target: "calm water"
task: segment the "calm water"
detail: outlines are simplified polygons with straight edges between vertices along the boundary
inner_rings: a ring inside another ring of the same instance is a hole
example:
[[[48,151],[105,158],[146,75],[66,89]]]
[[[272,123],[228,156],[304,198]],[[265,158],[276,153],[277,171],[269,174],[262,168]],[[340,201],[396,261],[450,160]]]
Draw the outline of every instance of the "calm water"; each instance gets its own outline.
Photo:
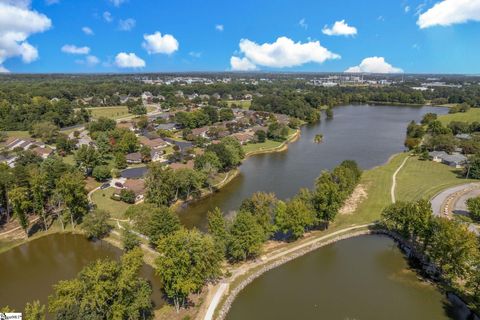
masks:
[[[180,211],[180,218],[185,225],[191,227],[195,226],[204,229],[206,225],[206,213],[217,206],[227,214],[233,210],[237,209],[243,200],[257,191],[274,192],[278,197],[283,199],[291,197],[302,187],[312,187],[315,179],[322,170],[333,168],[345,159],[356,160],[362,168],[367,169],[385,163],[391,155],[402,151],[406,128],[411,120],[420,120],[426,112],[447,113],[447,108],[428,107],[349,105],[334,108],[334,120],[323,120],[318,124],[302,128],[301,136],[299,140],[289,145],[289,149],[284,152],[252,156],[245,161],[240,168],[240,175],[214,195],[193,203]],[[324,142],[320,144],[314,143],[314,136],[320,133],[324,135]]]
[[[227,320],[268,320],[315,319],[344,320],[348,319],[367,320],[444,319],[465,319],[461,309],[452,307],[442,294],[431,285],[418,279],[415,272],[410,270],[402,253],[391,239],[381,236],[363,236],[342,241],[326,246],[266,273],[247,286],[236,298],[228,315]]]
[[[73,279],[87,264],[101,258],[106,258],[118,260],[122,253],[121,250],[103,241],[91,242],[81,235],[65,234],[55,234],[40,238],[0,254],[0,307],[8,305],[18,311],[23,310],[26,302],[38,300],[42,303],[47,303],[48,295],[53,293],[52,286],[61,280]],[[144,264],[141,271],[141,276],[149,280],[153,288],[152,300],[157,308],[163,304],[161,291],[161,281],[155,274],[154,269]]]

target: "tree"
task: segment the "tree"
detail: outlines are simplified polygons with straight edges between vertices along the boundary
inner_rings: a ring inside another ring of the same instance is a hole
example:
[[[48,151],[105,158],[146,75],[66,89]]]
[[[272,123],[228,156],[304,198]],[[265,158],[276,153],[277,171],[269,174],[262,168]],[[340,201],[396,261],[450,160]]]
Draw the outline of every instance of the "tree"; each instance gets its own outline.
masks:
[[[104,260],[98,260],[84,268],[75,279],[61,281],[54,286],[54,292],[49,298],[49,311],[58,319],[132,319],[138,320],[150,319],[152,315],[151,288],[148,282],[138,275],[143,264],[141,249],[134,249],[124,254],[119,262]]]
[[[129,206],[125,213],[125,217],[129,219],[132,223],[133,229],[145,235],[149,235],[150,222],[152,219],[153,212],[157,209],[154,205],[147,203],[143,203],[133,206]]]
[[[25,232],[28,237],[28,226],[29,228],[28,214],[31,210],[32,204],[29,197],[29,190],[25,187],[14,187],[9,191],[8,195],[11,205],[14,216],[18,219],[20,225]]]
[[[138,139],[134,132],[133,132],[129,130],[124,130],[117,145],[116,146],[117,150],[118,150],[124,153],[132,153],[137,151],[139,147]]]
[[[57,126],[50,122],[41,122],[33,124],[31,131],[33,137],[38,138],[47,143],[51,143],[55,141],[55,139],[58,134],[58,130],[59,128]]]
[[[24,316],[25,320],[44,320],[46,319],[45,314],[45,305],[41,305],[39,301],[37,300],[31,303],[27,303],[25,307]]]
[[[56,144],[57,152],[62,155],[65,155],[70,154],[75,147],[75,144],[73,140],[69,139],[67,135],[63,134],[58,134],[57,138],[56,139]]]
[[[125,154],[120,152],[116,152],[118,153],[115,153],[114,164],[115,162],[115,167],[118,169],[124,169],[127,167],[127,163]]]
[[[239,211],[249,212],[256,218],[257,222],[262,228],[267,239],[270,237],[273,231],[273,223],[275,212],[275,208],[278,201],[274,193],[270,193],[260,192],[256,192],[250,198],[244,199],[239,209]]]
[[[213,211],[209,211],[207,215],[208,217],[208,231],[212,236],[220,252],[222,252],[224,256],[226,252],[226,247],[228,242],[229,234],[226,221],[222,213],[217,206]]]
[[[220,273],[220,269],[221,255],[218,251],[211,236],[207,235],[202,235],[198,230],[188,230],[182,229],[166,237],[159,240],[157,248],[162,254],[158,256],[155,262],[157,272],[162,279],[166,296],[173,301],[177,311],[186,304],[189,295],[200,290],[206,282],[216,279]]]
[[[122,242],[124,251],[128,252],[129,251],[133,250],[135,248],[140,246],[141,242],[139,238],[132,230],[128,228],[124,228],[122,231]]]
[[[255,133],[256,141],[259,143],[264,143],[266,141],[267,135],[264,130],[257,130]]]
[[[423,117],[421,121],[421,124],[426,125],[430,124],[432,121],[437,120],[437,114],[435,113],[426,113]]]
[[[151,203],[157,206],[163,206],[161,205],[169,206],[176,198],[177,189],[175,185],[176,183],[175,174],[173,170],[169,167],[164,167],[160,164],[153,163],[149,166],[149,170],[145,180],[146,191],[145,200],[147,203]]]
[[[150,162],[152,160],[151,157],[151,148],[147,146],[142,146],[139,151],[142,156],[142,162]]]
[[[9,205],[9,199],[8,194],[10,189],[13,184],[13,176],[11,170],[8,165],[4,163],[0,163],[0,207],[2,208],[1,212],[7,216],[7,220],[8,222],[10,210]]]
[[[47,175],[44,171],[37,168],[32,168],[30,171],[30,188],[32,200],[32,206],[35,213],[39,215],[42,219],[45,230],[47,230],[48,225],[46,219],[47,213],[45,207],[47,203],[49,195],[48,183],[47,179]]]
[[[133,190],[123,189],[120,192],[120,200],[126,203],[133,204],[134,204],[136,200],[136,196],[134,191]]]
[[[235,218],[230,230],[230,235],[227,247],[227,257],[232,261],[239,261],[244,260],[258,256],[261,251],[261,247],[265,239],[264,229],[257,223],[257,219],[250,213],[240,211]]]
[[[110,231],[111,227],[108,223],[109,218],[110,220],[110,215],[106,210],[96,209],[90,213],[85,216],[83,220],[82,226],[88,239],[100,239],[106,236]]]
[[[158,240],[172,234],[180,229],[180,221],[177,214],[171,209],[164,206],[158,207],[160,208],[155,208],[152,214],[149,226],[147,235],[151,244],[155,246],[158,242]]]
[[[87,193],[85,189],[85,183],[82,175],[77,172],[67,172],[60,177],[56,187],[56,193],[60,201],[63,211],[70,219],[73,228],[75,228],[76,221],[82,218],[88,211],[88,204]]]
[[[475,221],[480,221],[480,197],[474,197],[476,198],[471,198],[467,200],[467,204],[470,215]]]
[[[219,117],[220,121],[230,121],[234,119],[235,117],[232,109],[230,108],[221,108],[219,111]]]
[[[291,239],[295,240],[303,236],[305,229],[314,225],[316,221],[315,213],[309,205],[300,198],[294,198],[294,199],[286,203],[280,200],[276,208],[275,223],[275,229],[287,236],[287,239]]]
[[[74,157],[78,167],[82,169],[87,175],[90,175],[94,167],[100,164],[100,156],[94,147],[85,145],[81,145],[75,154]]]
[[[478,153],[477,155],[471,156],[468,161],[468,163],[465,169],[466,178],[479,179],[480,179],[480,156]]]
[[[92,177],[96,179],[95,180],[102,182],[103,182],[111,178],[111,172],[108,166],[104,165],[95,166],[92,172]]]
[[[333,177],[331,173],[325,171],[321,175],[316,182],[316,186],[315,191],[313,195],[313,204],[317,213],[317,217],[319,221],[324,221],[328,227],[329,223],[334,220],[341,206],[344,197],[341,192],[338,185],[333,181]]]

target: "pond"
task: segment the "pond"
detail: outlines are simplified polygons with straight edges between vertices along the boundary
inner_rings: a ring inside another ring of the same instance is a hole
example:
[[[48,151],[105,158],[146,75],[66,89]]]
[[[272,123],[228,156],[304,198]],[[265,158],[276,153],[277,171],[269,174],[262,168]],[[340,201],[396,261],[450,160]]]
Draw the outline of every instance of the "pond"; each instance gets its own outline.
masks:
[[[45,236],[14,248],[0,255],[0,282],[1,286],[0,295],[0,307],[7,305],[18,311],[22,310],[27,302],[38,300],[43,304],[47,303],[49,295],[53,293],[52,286],[61,280],[67,280],[73,278],[88,264],[98,259],[119,259],[123,251],[103,241],[92,242],[87,240],[84,236],[66,233]],[[147,279],[151,283],[153,290],[152,300],[157,308],[163,304],[161,289],[161,281],[151,266],[144,265],[141,270],[141,276]]]
[[[439,320],[446,319],[467,319],[468,310],[450,302],[432,285],[420,279],[414,270],[410,269],[405,257],[393,240],[384,236],[373,235],[348,239],[321,248],[265,273],[250,284],[237,296],[227,316],[227,320],[254,320],[327,319],[331,320],[360,319],[378,320],[431,319]]]

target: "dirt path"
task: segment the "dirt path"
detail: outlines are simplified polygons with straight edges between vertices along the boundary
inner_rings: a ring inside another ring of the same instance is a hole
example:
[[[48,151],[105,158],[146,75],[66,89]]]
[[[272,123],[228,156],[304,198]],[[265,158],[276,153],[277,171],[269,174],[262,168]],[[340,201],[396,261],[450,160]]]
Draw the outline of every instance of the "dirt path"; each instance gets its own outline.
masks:
[[[395,194],[396,184],[396,179],[397,175],[404,166],[409,158],[409,156],[404,159],[404,160],[394,173],[392,176],[391,196],[391,202],[394,203],[396,202]]]
[[[214,290],[214,294],[209,294],[210,299],[204,302],[208,307],[205,314],[203,316],[201,312],[196,319],[213,320],[214,313],[223,297],[228,291],[231,283],[235,281],[238,277],[255,268],[267,264],[285,256],[314,245],[325,240],[342,234],[348,232],[372,226],[374,224],[365,224],[350,227],[339,230],[332,233],[303,242],[293,247],[287,249],[283,248],[278,249],[254,261],[249,262],[231,271],[232,275],[227,279],[225,279],[211,289]]]

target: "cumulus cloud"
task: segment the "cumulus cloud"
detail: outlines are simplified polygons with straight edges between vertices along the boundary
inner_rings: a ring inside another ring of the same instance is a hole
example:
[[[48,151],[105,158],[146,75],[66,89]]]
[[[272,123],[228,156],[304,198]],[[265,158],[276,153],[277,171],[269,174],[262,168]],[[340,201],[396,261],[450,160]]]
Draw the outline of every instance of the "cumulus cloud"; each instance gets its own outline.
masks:
[[[196,58],[200,58],[202,56],[202,52],[190,51],[189,54],[191,57]]]
[[[406,13],[410,12],[411,9],[410,6],[409,7],[408,5],[404,7],[404,12]]]
[[[231,68],[234,71],[249,71],[256,70],[258,67],[247,58],[245,57],[241,58],[233,56],[232,56],[230,60]]]
[[[119,26],[118,24],[119,30],[124,31],[129,31],[134,28],[136,24],[136,20],[131,18],[130,18],[123,20],[119,20]]]
[[[90,48],[86,46],[80,47],[78,47],[74,45],[70,45],[66,44],[68,45],[64,45],[61,49],[62,52],[70,54],[85,55],[90,53]]]
[[[340,59],[339,55],[331,52],[321,45],[319,41],[311,41],[304,43],[300,42],[296,42],[286,37],[279,37],[275,42],[271,43],[258,44],[247,39],[241,39],[239,45],[241,54],[242,52],[245,58],[233,57],[230,62],[233,70],[238,66],[252,70],[252,65],[256,67],[261,66],[276,68],[293,67],[312,62],[318,63],[322,63],[327,60],[332,59]]]
[[[435,26],[449,26],[455,24],[464,23],[470,21],[480,21],[480,0],[444,0],[441,2],[437,3],[431,8],[418,16],[417,25],[422,29]]]
[[[100,61],[97,57],[92,55],[88,55],[85,59],[80,60],[76,60],[76,63],[84,65],[86,65],[89,67],[93,67],[100,63]]]
[[[6,59],[18,56],[20,56],[25,63],[30,63],[38,58],[38,50],[27,41],[28,37],[33,34],[46,31],[51,28],[51,20],[45,15],[30,9],[30,1],[26,1],[0,0],[0,69],[4,72],[8,71],[3,65]]]
[[[386,62],[384,57],[378,57],[370,57],[363,59],[361,63],[357,66],[352,67],[348,68],[345,72],[350,73],[403,73],[402,69],[394,67],[390,64]]]
[[[103,16],[103,18],[106,22],[110,22],[109,23],[113,21],[113,17],[111,13],[109,11],[105,11],[102,16]]]
[[[110,0],[111,3],[116,7],[118,7],[124,3],[128,1],[126,0]]]
[[[357,30],[354,26],[350,26],[344,21],[346,20],[342,20],[340,21],[336,21],[331,28],[327,25],[326,24],[322,30],[322,34],[323,33],[330,36],[353,36],[357,34]]]
[[[173,35],[169,34],[162,35],[159,31],[154,32],[156,33],[150,34],[144,34],[144,41],[141,46],[146,50],[147,50],[148,54],[171,54],[178,50],[179,46],[179,42],[175,38]]]
[[[146,64],[144,60],[140,58],[134,53],[130,53],[120,52],[115,58],[115,65],[120,68],[142,68],[146,66]]]
[[[82,27],[82,31],[87,35],[94,35],[94,34],[93,30],[89,27],[85,26],[86,27]]]
[[[224,25],[220,24],[217,24],[215,27],[216,30],[221,32],[224,31]]]

